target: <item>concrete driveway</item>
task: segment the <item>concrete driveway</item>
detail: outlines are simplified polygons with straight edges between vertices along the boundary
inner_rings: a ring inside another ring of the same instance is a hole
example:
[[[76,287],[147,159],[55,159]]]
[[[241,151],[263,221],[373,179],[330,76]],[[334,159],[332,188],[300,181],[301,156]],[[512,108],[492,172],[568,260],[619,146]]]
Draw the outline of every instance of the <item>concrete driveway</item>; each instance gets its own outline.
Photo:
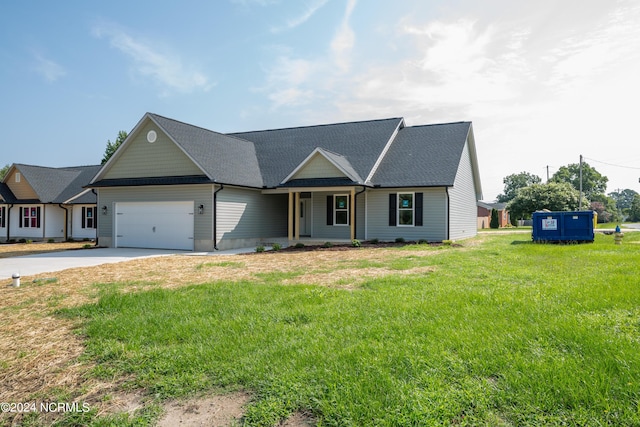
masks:
[[[21,276],[26,276],[49,272],[61,271],[69,268],[86,267],[110,263],[115,263],[140,258],[174,255],[196,256],[211,255],[232,255],[253,252],[255,248],[247,248],[209,252],[197,252],[174,250],[126,248],[94,248],[90,249],[71,250],[30,255],[0,259],[0,281],[6,279],[11,280],[12,274],[17,273]]]
[[[109,263],[115,263],[140,258],[171,255],[176,254],[185,254],[186,252],[179,251],[148,249],[116,248],[97,248],[91,249],[72,250],[31,255],[0,259],[0,280],[10,279],[14,273],[18,273],[22,276],[27,276],[42,273],[59,271],[70,268],[86,267]]]

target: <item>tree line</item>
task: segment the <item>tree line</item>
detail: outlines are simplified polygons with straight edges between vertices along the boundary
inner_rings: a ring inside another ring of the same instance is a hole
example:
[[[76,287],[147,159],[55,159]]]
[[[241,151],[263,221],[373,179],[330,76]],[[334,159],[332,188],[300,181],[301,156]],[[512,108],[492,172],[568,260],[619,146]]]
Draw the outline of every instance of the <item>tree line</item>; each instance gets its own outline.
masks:
[[[544,184],[539,176],[526,172],[509,175],[503,179],[504,187],[504,192],[498,195],[497,202],[507,203],[506,209],[510,212],[513,225],[519,219],[530,219],[533,212],[545,209],[553,211],[572,211],[581,208],[597,212],[599,223],[631,221],[640,221],[640,194],[630,189],[618,190],[605,194],[608,178],[600,173],[588,164],[583,161],[582,166],[582,200],[580,194],[580,164],[572,164],[562,167]]]

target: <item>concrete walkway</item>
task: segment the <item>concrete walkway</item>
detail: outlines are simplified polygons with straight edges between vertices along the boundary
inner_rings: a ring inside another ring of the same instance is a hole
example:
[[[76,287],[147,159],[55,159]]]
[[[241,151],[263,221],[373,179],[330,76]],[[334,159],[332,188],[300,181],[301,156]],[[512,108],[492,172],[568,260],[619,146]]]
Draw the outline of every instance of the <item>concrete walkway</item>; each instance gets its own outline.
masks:
[[[255,248],[238,249],[225,251],[207,252],[194,252],[170,250],[123,248],[96,248],[92,249],[71,250],[30,255],[0,259],[0,281],[11,280],[12,275],[16,273],[25,276],[64,270],[69,268],[86,267],[110,263],[116,263],[141,258],[175,255],[197,256],[214,255],[231,255],[256,251]]]

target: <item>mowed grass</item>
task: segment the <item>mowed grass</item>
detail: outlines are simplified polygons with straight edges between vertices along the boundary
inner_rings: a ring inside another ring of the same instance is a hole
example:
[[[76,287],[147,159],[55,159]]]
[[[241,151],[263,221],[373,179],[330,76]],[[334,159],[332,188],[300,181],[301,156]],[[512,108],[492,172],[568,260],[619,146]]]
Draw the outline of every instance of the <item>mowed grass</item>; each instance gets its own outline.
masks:
[[[157,289],[136,293],[106,292],[97,303],[64,311],[65,315],[81,318],[87,346],[87,357],[98,362],[94,375],[107,379],[128,378],[128,386],[143,388],[158,401],[173,397],[193,396],[202,391],[243,388],[253,395],[243,420],[246,425],[272,426],[298,411],[310,414],[319,426],[527,425],[640,425],[640,234],[627,233],[623,246],[614,246],[612,236],[597,235],[595,244],[551,245],[531,244],[529,234],[483,236],[479,243],[463,242],[463,247],[410,246],[411,255],[403,258],[403,265],[387,265],[383,258],[375,264],[393,269],[430,265],[434,270],[414,275],[389,275],[369,280],[354,290],[308,285],[284,285],[280,282],[299,272],[272,272],[258,282],[216,282],[169,290]],[[110,420],[116,424],[139,424],[142,420],[123,417]],[[106,420],[92,419],[97,426]]]

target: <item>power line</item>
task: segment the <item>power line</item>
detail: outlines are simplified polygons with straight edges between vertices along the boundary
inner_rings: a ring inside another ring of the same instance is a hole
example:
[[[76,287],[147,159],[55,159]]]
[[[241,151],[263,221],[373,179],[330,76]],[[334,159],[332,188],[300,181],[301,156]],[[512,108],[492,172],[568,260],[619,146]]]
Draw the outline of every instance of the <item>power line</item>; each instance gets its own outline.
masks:
[[[623,168],[636,170],[640,170],[640,167],[635,167],[619,165],[605,162],[590,158],[585,157],[583,158],[592,161],[610,166]]]

